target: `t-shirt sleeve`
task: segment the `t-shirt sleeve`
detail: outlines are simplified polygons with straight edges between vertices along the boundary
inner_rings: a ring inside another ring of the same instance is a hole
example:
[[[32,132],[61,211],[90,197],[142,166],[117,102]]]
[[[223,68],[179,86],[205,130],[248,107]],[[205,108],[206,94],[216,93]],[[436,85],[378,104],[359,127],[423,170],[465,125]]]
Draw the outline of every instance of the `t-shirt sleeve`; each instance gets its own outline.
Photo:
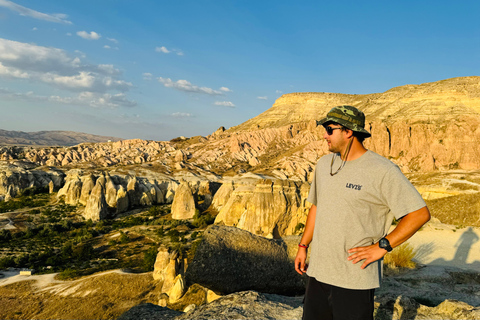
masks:
[[[312,204],[316,206],[317,204],[317,183],[316,170],[317,170],[316,168],[313,175],[313,179],[310,188],[309,194],[307,198],[307,201]]]
[[[426,206],[426,204],[420,194],[407,178],[402,173],[398,166],[394,166],[387,171],[381,183],[381,191],[388,206],[396,219],[399,219],[411,212],[418,210]]]

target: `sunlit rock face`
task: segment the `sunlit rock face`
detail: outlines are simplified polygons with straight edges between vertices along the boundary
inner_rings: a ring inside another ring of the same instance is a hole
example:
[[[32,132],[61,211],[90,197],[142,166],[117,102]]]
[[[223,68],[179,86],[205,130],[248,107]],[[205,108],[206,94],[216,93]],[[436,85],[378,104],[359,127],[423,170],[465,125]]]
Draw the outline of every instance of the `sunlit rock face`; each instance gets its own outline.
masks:
[[[215,195],[212,206],[219,211],[215,221],[218,224],[222,223],[228,226],[235,226],[241,229],[246,230],[255,234],[270,238],[294,234],[296,226],[300,223],[305,224],[306,214],[310,206],[305,200],[308,195],[309,185],[285,180],[274,180],[266,179],[240,183],[228,183],[221,187]]]

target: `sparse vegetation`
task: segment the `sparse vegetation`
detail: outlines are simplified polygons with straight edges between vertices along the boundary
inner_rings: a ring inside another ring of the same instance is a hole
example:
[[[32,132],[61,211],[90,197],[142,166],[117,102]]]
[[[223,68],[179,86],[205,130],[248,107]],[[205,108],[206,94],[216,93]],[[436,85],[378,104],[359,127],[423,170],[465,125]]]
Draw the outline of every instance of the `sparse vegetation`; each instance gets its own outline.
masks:
[[[18,228],[13,230],[0,230],[0,270],[11,267],[35,269],[37,273],[59,272],[59,279],[71,279],[101,271],[115,269],[126,269],[137,272],[152,271],[158,248],[161,244],[178,251],[180,255],[192,259],[203,228],[215,220],[210,214],[197,212],[193,221],[170,219],[170,205],[153,206],[142,211],[137,210],[132,214],[114,219],[109,219],[96,222],[85,220],[78,214],[76,206],[67,205],[62,201],[57,201],[54,194],[51,200],[48,194],[32,194],[12,201],[18,209],[28,208],[9,215]],[[32,203],[36,209],[28,209]]]
[[[397,270],[400,268],[408,268],[410,269],[415,268],[416,264],[412,259],[414,258],[417,252],[410,244],[404,243],[393,250],[384,257],[384,265],[387,269],[392,270]]]

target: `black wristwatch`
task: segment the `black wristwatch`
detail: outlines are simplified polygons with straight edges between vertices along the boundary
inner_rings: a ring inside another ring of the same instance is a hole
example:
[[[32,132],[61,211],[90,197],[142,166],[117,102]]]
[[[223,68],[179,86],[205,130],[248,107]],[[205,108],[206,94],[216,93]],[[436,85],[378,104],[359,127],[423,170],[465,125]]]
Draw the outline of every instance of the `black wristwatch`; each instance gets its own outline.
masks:
[[[393,249],[390,244],[389,240],[384,237],[380,239],[378,243],[379,243],[379,247],[383,249],[387,250],[387,252],[391,252]]]

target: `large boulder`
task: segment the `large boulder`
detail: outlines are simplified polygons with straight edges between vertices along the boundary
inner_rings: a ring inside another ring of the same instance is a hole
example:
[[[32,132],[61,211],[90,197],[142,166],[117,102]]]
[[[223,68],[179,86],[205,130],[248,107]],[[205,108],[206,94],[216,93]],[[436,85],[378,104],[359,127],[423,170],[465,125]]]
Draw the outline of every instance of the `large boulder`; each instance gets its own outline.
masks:
[[[195,214],[195,205],[194,196],[191,189],[187,183],[183,181],[176,190],[171,210],[173,219],[183,220],[187,219],[191,219]]]
[[[227,294],[240,291],[251,290],[268,293],[274,293],[286,295],[292,295],[303,294],[305,289],[305,278],[294,271],[294,260],[300,236],[293,236],[282,239],[274,240],[264,238],[234,227],[220,226],[213,225],[204,232],[202,241],[196,251],[194,259],[187,269],[186,274],[187,283],[197,283],[219,294]]]
[[[273,294],[264,294],[252,291],[245,291],[228,295],[220,298],[208,304],[200,306],[191,311],[179,316],[175,317],[176,320],[187,319],[205,320],[216,319],[254,319],[258,320],[285,319],[301,319],[303,311],[302,304],[303,297],[286,297]]]

